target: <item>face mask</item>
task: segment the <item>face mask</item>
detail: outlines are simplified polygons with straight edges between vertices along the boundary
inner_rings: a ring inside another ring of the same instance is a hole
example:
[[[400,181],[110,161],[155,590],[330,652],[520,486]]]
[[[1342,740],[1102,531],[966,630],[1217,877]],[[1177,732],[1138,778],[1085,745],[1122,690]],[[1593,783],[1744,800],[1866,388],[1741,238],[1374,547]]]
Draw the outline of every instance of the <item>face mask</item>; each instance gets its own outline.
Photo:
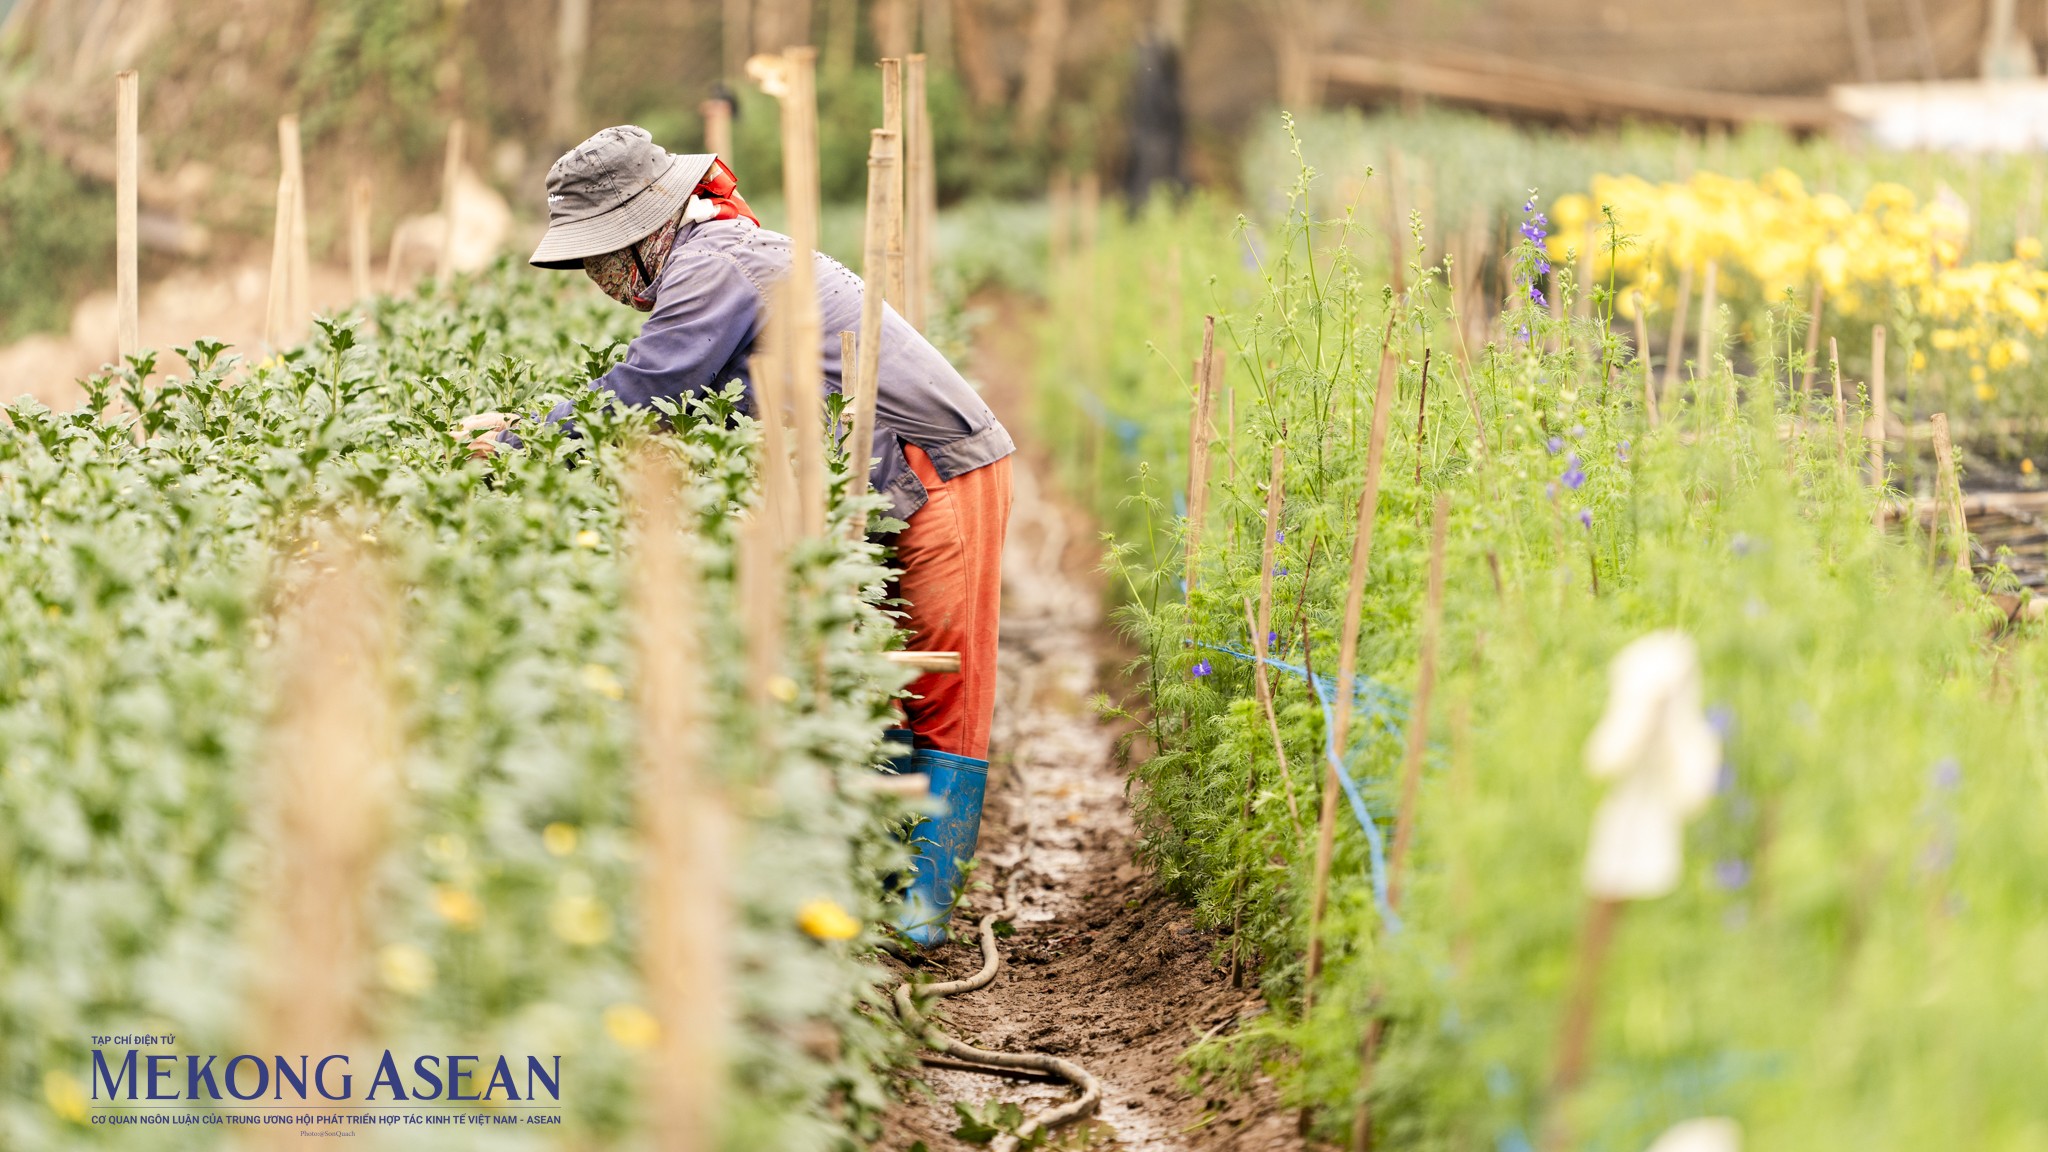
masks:
[[[642,311],[651,311],[655,303],[655,283],[672,247],[682,220],[680,213],[646,238],[627,248],[584,259],[585,274],[613,299]]]

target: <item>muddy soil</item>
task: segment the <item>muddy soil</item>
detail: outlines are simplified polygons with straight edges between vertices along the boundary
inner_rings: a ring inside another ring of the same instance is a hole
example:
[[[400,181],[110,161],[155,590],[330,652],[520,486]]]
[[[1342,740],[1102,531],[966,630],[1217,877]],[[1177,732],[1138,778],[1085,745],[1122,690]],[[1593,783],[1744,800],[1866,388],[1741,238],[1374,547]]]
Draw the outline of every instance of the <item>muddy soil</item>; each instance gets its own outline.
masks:
[[[1187,910],[1162,893],[1133,854],[1136,832],[1114,748],[1121,729],[1099,719],[1090,699],[1103,691],[1120,698],[1115,671],[1125,658],[1104,620],[1099,538],[1090,520],[1052,489],[1042,462],[1028,447],[1015,458],[1016,499],[1005,557],[1000,684],[993,731],[991,782],[980,844],[981,876],[999,880],[1019,869],[1022,907],[1013,936],[1001,942],[1005,966],[991,987],[943,1001],[939,1009],[951,1033],[976,1047],[1051,1053],[1079,1063],[1103,1083],[1092,1147],[1143,1150],[1300,1149],[1292,1111],[1282,1111],[1270,1084],[1260,1082],[1249,1094],[1214,1099],[1192,1091],[1179,1057],[1197,1040],[1264,1010],[1256,989],[1234,988],[1216,963],[1217,939],[1192,925]],[[877,1149],[901,1152],[920,1140],[932,1152],[975,1147],[951,1135],[960,1122],[952,1102],[1012,1101],[1034,1114],[1073,1098],[1068,1086],[926,1067],[889,1118]],[[1021,442],[1030,425],[1018,367],[1031,362],[1019,316],[1008,310],[986,327],[975,360],[991,403]],[[981,964],[977,946],[955,943],[931,953],[919,969],[935,980],[970,974]]]

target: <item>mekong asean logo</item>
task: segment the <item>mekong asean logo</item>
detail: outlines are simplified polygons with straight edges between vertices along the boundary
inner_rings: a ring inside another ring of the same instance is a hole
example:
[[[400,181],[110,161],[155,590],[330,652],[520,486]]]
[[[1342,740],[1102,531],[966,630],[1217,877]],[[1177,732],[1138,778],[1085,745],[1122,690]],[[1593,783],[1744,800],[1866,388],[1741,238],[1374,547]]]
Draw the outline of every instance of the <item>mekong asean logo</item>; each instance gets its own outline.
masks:
[[[306,1135],[338,1135],[361,1126],[383,1129],[448,1125],[552,1125],[561,1123],[562,1061],[561,1055],[424,1053],[404,1054],[388,1049],[372,1053],[277,1054],[177,1052],[175,1034],[92,1036],[87,1107],[92,1125],[296,1126]]]

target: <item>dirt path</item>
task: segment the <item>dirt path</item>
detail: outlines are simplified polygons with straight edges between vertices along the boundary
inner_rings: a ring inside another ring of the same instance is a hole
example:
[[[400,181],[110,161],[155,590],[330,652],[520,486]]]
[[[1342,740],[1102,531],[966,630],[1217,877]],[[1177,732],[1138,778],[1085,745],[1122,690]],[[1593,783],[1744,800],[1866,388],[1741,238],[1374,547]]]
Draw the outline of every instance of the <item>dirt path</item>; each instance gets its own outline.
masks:
[[[1211,1100],[1184,1091],[1180,1056],[1200,1035],[1263,1008],[1255,990],[1234,989],[1210,959],[1216,938],[1193,927],[1186,910],[1156,889],[1149,870],[1133,859],[1136,832],[1112,749],[1119,730],[1098,720],[1089,700],[1111,686],[1122,658],[1103,619],[1099,540],[1090,520],[1049,488],[1040,460],[1027,449],[1016,458],[1016,500],[1006,552],[999,695],[994,723],[991,781],[980,846],[982,878],[999,879],[1021,866],[1023,905],[1014,936],[1002,942],[1005,965],[992,987],[944,1001],[940,1010],[953,1034],[978,1047],[1049,1052],[1081,1064],[1103,1083],[1097,1147],[1153,1150],[1300,1149],[1291,1114],[1281,1112],[1268,1085],[1245,1097]],[[1032,1114],[1071,1097],[1067,1087],[929,1067],[922,1076],[929,1093],[915,1092],[890,1115],[879,1149],[901,1152],[920,1140],[932,1152],[973,1147],[950,1135],[959,1123],[952,1102],[1013,1101]],[[1031,362],[1016,315],[988,326],[976,359],[992,404],[1021,441],[1028,424],[1016,367]],[[923,970],[940,979],[970,973],[980,964],[977,949],[955,943],[930,955]]]

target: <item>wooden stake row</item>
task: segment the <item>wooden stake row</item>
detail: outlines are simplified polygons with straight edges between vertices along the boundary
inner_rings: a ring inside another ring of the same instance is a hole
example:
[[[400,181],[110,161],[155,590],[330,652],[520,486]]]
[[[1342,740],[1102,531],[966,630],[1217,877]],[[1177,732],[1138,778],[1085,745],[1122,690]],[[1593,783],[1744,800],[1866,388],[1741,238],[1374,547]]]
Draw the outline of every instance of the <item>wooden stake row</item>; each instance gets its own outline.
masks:
[[[1364,593],[1369,571],[1382,471],[1398,373],[1398,361],[1393,336],[1393,319],[1390,315],[1385,334],[1370,429],[1366,477],[1359,504],[1340,649],[1339,669],[1333,727],[1334,746],[1340,758],[1348,746],[1356,680],[1358,634],[1362,619]],[[1306,963],[1305,1014],[1312,1009],[1324,952],[1322,931],[1333,851],[1338,796],[1341,789],[1335,764],[1326,766],[1318,828]]]
[[[658,1034],[645,1090],[671,1110],[671,1122],[660,1125],[656,1146],[666,1152],[703,1152],[713,1146],[724,1077],[724,1038],[729,1025],[729,966],[725,944],[731,933],[730,854],[734,839],[729,805],[710,772],[712,722],[704,707],[707,688],[701,646],[701,583],[685,542],[692,520],[685,473],[666,450],[647,443],[635,451],[624,484],[635,537],[631,587],[638,649],[635,706],[639,717],[637,803],[642,847],[640,967]]]
[[[1205,316],[1200,357],[1193,364],[1194,395],[1190,428],[1184,579],[1188,596],[1192,598],[1197,584],[1200,540],[1207,513],[1210,448],[1213,438],[1211,414],[1215,390],[1215,316]]]
[[[124,359],[139,353],[141,345],[139,326],[138,224],[137,207],[139,175],[139,76],[134,70],[121,71],[116,78],[117,112],[116,122],[117,214],[117,303],[118,353]]]

